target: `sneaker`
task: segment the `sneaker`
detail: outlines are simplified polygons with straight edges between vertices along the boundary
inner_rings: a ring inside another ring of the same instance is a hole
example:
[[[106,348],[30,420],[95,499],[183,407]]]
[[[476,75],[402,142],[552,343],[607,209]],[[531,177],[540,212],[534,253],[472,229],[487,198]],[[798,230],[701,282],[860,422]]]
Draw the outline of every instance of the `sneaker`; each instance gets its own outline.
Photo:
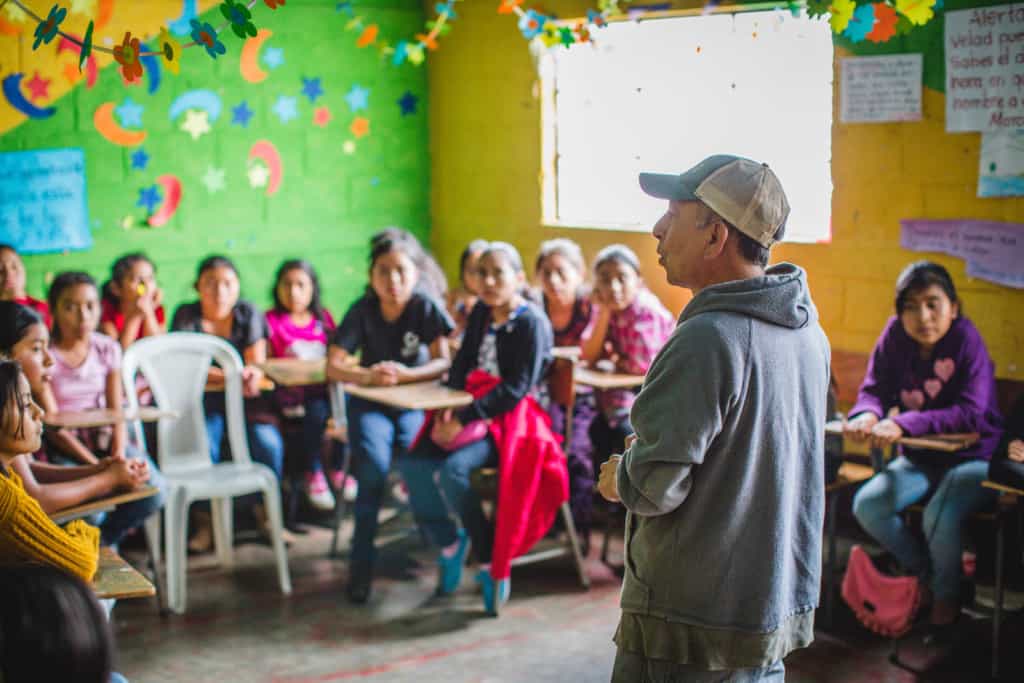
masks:
[[[331,472],[330,477],[332,489],[336,492],[341,491],[344,501],[348,503],[354,502],[358,494],[358,483],[352,476],[344,477],[339,469]]]
[[[510,595],[510,577],[496,581],[492,578],[488,570],[482,569],[477,573],[476,582],[480,584],[481,588],[485,611],[489,614],[493,615],[497,615],[499,608],[508,602]]]
[[[335,499],[324,475],[322,471],[306,473],[305,486],[305,493],[312,507],[320,511],[329,511],[335,509]]]
[[[448,595],[452,593],[458,588],[469,547],[469,538],[464,530],[460,529],[457,532],[456,548],[454,554],[447,558],[442,550],[438,557],[438,562],[440,571],[439,584],[436,591],[437,595]]]
[[[401,505],[407,505],[409,501],[409,494],[408,489],[404,481],[399,481],[392,486],[391,491],[392,498]]]
[[[363,605],[367,603],[370,597],[372,590],[372,583],[369,572],[357,571],[353,570],[346,587],[346,595],[351,603],[357,605]]]

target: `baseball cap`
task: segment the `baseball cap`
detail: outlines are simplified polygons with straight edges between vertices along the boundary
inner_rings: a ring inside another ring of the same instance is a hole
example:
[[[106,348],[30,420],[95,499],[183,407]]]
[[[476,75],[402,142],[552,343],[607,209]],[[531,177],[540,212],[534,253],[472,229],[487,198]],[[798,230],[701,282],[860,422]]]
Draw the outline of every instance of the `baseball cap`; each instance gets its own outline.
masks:
[[[775,241],[773,236],[789,215],[790,207],[780,182],[768,165],[738,156],[721,154],[708,157],[690,169],[678,175],[668,174],[640,173],[639,182],[644,192],[654,197],[679,201],[701,201],[743,233],[768,249]]]

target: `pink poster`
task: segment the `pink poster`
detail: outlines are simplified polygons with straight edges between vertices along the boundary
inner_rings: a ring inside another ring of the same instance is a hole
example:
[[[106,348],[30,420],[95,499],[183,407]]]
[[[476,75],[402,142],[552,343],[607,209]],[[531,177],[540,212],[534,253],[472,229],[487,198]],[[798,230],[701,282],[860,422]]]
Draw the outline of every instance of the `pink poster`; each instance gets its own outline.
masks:
[[[964,219],[950,220],[904,219],[901,223],[901,246],[912,251],[940,252],[961,258],[966,261],[968,275],[1015,288],[1024,289],[1024,224]]]

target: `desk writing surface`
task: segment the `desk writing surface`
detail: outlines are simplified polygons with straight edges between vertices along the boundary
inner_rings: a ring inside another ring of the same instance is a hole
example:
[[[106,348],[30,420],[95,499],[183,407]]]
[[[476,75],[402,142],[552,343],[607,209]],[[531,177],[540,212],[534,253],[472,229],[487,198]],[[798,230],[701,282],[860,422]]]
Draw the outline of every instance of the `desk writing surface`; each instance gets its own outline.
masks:
[[[258,365],[270,379],[277,384],[283,386],[304,386],[322,384],[326,381],[326,359],[274,358]]]
[[[92,584],[95,595],[100,599],[123,599],[155,596],[155,589],[151,582],[123,559],[111,547],[101,547],[98,568]]]
[[[438,381],[412,383],[387,387],[344,384],[344,390],[347,394],[375,402],[407,409],[431,410],[460,407],[468,405],[473,401],[472,395],[467,392],[443,386]]]
[[[552,348],[552,356],[557,359],[562,359],[576,361],[582,356],[582,349],[577,346],[561,346]]]
[[[644,376],[621,373],[611,373],[598,371],[588,368],[577,367],[574,372],[575,382],[599,389],[625,389],[638,387],[643,384]]]
[[[51,415],[44,416],[44,423],[52,427],[69,428],[85,428],[105,426],[131,421],[138,419],[144,422],[153,422],[163,418],[176,418],[180,416],[175,412],[150,406],[142,406],[135,410],[92,409],[80,411],[66,411]]]
[[[59,524],[100,512],[111,510],[119,505],[150,497],[156,495],[159,491],[156,487],[146,486],[137,490],[121,493],[100,498],[75,506],[56,511],[50,514],[51,519]]]
[[[983,487],[992,489],[1009,495],[1020,497],[1024,497],[1024,490],[1019,489],[989,480],[981,482]]]
[[[975,433],[956,433],[954,434],[935,434],[912,437],[905,436],[898,439],[897,443],[913,448],[946,452],[956,452],[969,447],[977,443],[980,437]],[[835,420],[826,423],[826,433],[833,435],[843,435],[843,421]]]

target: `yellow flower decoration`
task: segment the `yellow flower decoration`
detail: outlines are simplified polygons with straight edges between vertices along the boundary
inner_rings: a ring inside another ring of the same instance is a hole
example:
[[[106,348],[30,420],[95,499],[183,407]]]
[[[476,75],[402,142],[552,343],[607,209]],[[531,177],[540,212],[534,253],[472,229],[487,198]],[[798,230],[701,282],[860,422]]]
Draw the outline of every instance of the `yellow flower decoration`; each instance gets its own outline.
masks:
[[[851,20],[856,7],[854,0],[833,0],[829,8],[831,13],[830,22],[831,27],[834,33],[841,33],[844,31]]]
[[[918,25],[922,25],[933,19],[933,7],[935,4],[935,0],[895,0],[896,11],[905,16],[913,24]]]
[[[180,64],[181,45],[169,32],[166,27],[162,27],[158,37],[158,43],[164,66],[175,75],[179,74]]]

